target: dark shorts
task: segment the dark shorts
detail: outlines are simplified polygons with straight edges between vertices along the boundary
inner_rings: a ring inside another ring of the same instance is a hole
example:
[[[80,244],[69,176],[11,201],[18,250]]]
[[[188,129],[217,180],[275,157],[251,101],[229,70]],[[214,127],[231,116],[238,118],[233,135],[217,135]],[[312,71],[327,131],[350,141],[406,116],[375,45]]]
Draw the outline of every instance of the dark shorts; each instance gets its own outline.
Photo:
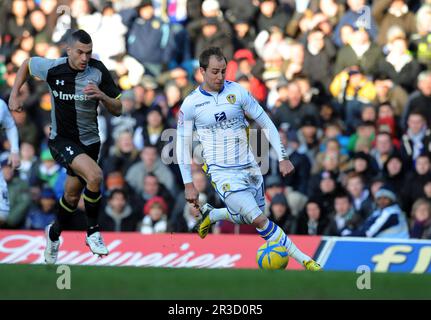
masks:
[[[67,174],[71,176],[77,176],[70,167],[70,165],[76,156],[80,154],[85,154],[92,158],[97,164],[100,148],[100,142],[99,142],[86,146],[81,143],[57,136],[56,138],[48,141],[48,146],[55,161],[59,163],[62,166],[67,169]]]

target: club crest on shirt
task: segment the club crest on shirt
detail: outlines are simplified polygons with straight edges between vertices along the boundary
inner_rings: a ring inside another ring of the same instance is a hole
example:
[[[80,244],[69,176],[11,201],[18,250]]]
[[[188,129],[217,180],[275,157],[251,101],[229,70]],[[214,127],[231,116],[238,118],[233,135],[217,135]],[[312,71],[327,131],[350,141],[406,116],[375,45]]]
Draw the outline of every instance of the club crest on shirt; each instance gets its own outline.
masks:
[[[231,104],[234,104],[236,102],[236,98],[235,94],[230,94],[226,96],[227,101]]]
[[[231,191],[230,190],[230,184],[228,183],[226,183],[222,185],[222,188],[223,192]]]

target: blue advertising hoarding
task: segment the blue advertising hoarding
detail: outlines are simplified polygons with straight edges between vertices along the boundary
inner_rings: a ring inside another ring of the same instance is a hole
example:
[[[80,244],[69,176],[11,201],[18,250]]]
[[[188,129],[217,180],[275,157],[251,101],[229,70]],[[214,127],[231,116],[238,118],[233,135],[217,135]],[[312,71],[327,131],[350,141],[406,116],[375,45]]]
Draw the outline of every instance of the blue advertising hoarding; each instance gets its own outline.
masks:
[[[378,272],[397,272],[420,273],[431,273],[431,241],[425,240],[401,240],[379,239],[351,238],[323,237],[324,243],[318,255],[318,260],[323,266],[325,270],[351,271],[355,271],[362,266],[367,266],[371,271]]]

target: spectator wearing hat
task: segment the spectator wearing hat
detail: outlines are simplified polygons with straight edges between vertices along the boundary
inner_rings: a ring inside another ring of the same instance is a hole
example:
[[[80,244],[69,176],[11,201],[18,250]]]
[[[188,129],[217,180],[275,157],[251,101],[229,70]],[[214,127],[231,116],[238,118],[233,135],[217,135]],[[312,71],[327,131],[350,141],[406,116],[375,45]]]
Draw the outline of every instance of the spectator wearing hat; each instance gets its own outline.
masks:
[[[306,115],[301,119],[300,126],[298,133],[298,138],[301,144],[301,152],[305,154],[309,159],[312,165],[314,165],[317,154],[319,151],[319,146],[321,138],[322,138],[323,132],[319,125],[317,117],[314,115]]]
[[[324,232],[325,235],[334,236],[340,236],[342,231],[347,227],[351,229],[356,229],[362,222],[362,218],[356,213],[352,204],[351,199],[348,193],[344,190],[340,190],[335,196],[334,201],[334,209],[328,218],[329,222],[327,227]]]
[[[272,197],[269,209],[269,216],[268,218],[274,222],[283,229],[286,234],[292,234],[296,229],[296,219],[292,214],[286,198],[283,193],[279,193]]]
[[[431,201],[421,198],[415,201],[412,207],[411,213],[410,228],[410,237],[417,239],[431,239]]]
[[[313,199],[309,199],[302,214],[300,216],[298,220],[296,234],[305,235],[323,235],[326,228],[327,228],[328,222],[326,215],[326,213],[321,205],[318,201]]]
[[[397,203],[397,199],[396,195],[389,187],[385,185],[379,189],[376,194],[376,202],[377,208],[365,221],[358,229],[354,230],[346,228],[341,233],[342,236],[370,237],[379,238],[409,239],[409,230],[407,221],[404,213]]]
[[[56,188],[64,182],[64,171],[61,167],[52,156],[49,149],[43,149],[40,155],[40,162],[38,166],[37,170],[34,175],[31,176],[29,181],[31,186],[36,186],[40,187],[44,185],[47,185],[56,191]]]
[[[56,203],[57,199],[54,190],[48,187],[44,187],[41,191],[39,200],[37,205],[30,209],[26,219],[25,226],[26,229],[39,230],[44,230],[46,226],[52,223],[55,219],[56,207]]]
[[[0,227],[11,229],[19,229],[23,227],[29,209],[31,205],[31,196],[29,190],[29,183],[20,179],[16,173],[16,172],[8,162],[7,158],[1,159],[0,166],[4,179],[7,183],[9,207],[9,211],[7,215],[3,214],[0,215]]]
[[[124,188],[115,188],[108,191],[107,203],[102,212],[99,218],[99,223],[101,230],[108,231],[113,231],[118,232],[129,231],[129,232],[137,230],[137,226],[140,218],[139,212],[134,210],[130,203],[128,195]]]
[[[144,234],[148,234],[163,233],[167,232],[168,228],[168,207],[164,199],[156,196],[148,200],[143,209],[144,217],[138,226],[138,231]]]
[[[325,214],[332,212],[334,208],[333,207],[334,198],[339,189],[340,189],[338,181],[339,177],[339,173],[337,172],[324,169],[320,172],[312,176],[310,180],[309,187],[308,196],[319,202],[324,211]]]

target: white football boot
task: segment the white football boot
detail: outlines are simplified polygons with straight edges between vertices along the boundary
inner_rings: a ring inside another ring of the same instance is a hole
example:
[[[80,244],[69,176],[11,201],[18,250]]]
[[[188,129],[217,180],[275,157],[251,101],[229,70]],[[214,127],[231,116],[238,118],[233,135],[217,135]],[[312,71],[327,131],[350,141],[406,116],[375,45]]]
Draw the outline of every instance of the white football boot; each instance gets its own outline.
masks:
[[[44,253],[45,261],[48,264],[55,264],[57,259],[59,249],[60,245],[60,239],[56,241],[52,241],[49,236],[49,231],[52,225],[52,223],[45,228],[46,245]]]
[[[102,237],[100,233],[101,232],[96,232],[89,236],[86,236],[86,244],[94,254],[101,256],[104,256],[109,254],[109,250],[108,249],[105,245]]]

